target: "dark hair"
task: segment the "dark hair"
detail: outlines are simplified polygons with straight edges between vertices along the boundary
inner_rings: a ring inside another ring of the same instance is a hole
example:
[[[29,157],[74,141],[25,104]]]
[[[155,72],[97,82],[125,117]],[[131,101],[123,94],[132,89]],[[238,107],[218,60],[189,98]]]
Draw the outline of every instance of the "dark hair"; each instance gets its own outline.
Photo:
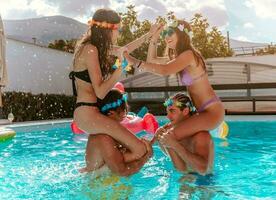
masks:
[[[117,107],[109,108],[108,110],[102,111],[101,110],[102,107],[108,104],[111,104],[118,101],[119,100],[123,98],[123,94],[117,89],[111,89],[107,94],[104,99],[98,99],[97,102],[100,110],[102,114],[107,115],[110,111],[114,111],[119,112],[123,111],[127,109],[127,103],[124,101],[123,100],[121,105]]]
[[[80,53],[82,48],[87,44],[91,44],[95,46],[97,48],[98,52],[100,66],[102,75],[105,80],[112,71],[113,71],[111,67],[111,66],[114,61],[115,60],[110,60],[110,56],[108,54],[112,46],[112,29],[109,29],[105,28],[95,25],[91,26],[88,31],[79,42],[76,46],[74,58],[74,63],[75,65],[75,60]],[[114,11],[109,9],[100,9],[95,12],[92,19],[98,22],[105,22],[113,24],[117,24],[120,23],[121,19],[119,15]]]
[[[205,70],[206,70],[206,66],[203,58],[200,52],[197,50],[195,48],[192,44],[192,42],[190,36],[184,31],[185,30],[181,31],[176,27],[170,27],[173,28],[176,34],[178,39],[175,50],[171,49],[168,49],[168,55],[170,59],[172,59],[185,51],[190,50],[193,52],[197,65],[200,63],[203,65],[204,69]],[[185,29],[187,29],[189,33],[190,32],[192,31],[191,27],[189,23],[183,20],[177,20],[178,24],[179,25],[183,25]]]
[[[191,100],[188,96],[183,93],[177,93],[169,98],[173,99],[171,100],[177,101],[183,104],[180,105],[182,106],[176,106],[182,111],[186,108],[188,107],[190,111],[189,112],[191,115],[197,112],[192,109],[193,108],[193,104]],[[191,106],[188,106],[189,105]]]

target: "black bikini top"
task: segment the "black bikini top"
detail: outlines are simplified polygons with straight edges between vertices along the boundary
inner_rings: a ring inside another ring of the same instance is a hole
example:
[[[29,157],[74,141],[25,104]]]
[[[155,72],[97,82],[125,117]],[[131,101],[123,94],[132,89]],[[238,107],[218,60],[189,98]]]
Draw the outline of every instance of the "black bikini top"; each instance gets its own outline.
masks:
[[[71,71],[69,75],[69,77],[72,81],[72,85],[73,91],[74,96],[77,96],[77,92],[75,82],[75,78],[77,78],[86,82],[91,83],[91,81],[87,68],[86,70],[80,71]]]

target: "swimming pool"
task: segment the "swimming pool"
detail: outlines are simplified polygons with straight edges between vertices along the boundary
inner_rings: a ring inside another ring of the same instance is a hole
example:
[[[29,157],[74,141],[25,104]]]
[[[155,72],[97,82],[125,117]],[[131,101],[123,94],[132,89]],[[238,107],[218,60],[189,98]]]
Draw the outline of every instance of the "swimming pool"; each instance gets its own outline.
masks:
[[[207,176],[185,175],[177,172],[173,167],[169,159],[160,150],[158,146],[154,145],[154,156],[146,164],[139,173],[127,178],[120,178],[116,176],[108,176],[95,179],[92,174],[79,174],[78,169],[84,166],[84,158],[85,140],[72,135],[68,122],[17,126],[12,127],[18,133],[14,139],[0,144],[0,194],[1,200],[30,199],[76,199],[80,200],[87,199],[154,199],[263,199],[276,199],[276,121],[244,121],[242,117],[243,122],[231,119],[226,119],[230,128],[230,132],[227,140],[215,139],[215,162],[214,175]],[[160,123],[163,119],[159,118]]]

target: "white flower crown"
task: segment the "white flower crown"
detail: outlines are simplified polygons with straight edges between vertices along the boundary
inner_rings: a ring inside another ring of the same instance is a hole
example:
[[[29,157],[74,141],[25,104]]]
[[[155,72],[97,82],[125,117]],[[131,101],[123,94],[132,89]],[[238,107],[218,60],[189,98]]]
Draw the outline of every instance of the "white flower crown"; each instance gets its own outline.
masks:
[[[179,24],[177,20],[174,20],[170,22],[168,26],[175,27],[173,28],[178,28],[179,30],[183,32],[184,31],[191,39],[193,35],[191,30],[190,32],[187,27],[186,29],[184,25],[185,24]]]

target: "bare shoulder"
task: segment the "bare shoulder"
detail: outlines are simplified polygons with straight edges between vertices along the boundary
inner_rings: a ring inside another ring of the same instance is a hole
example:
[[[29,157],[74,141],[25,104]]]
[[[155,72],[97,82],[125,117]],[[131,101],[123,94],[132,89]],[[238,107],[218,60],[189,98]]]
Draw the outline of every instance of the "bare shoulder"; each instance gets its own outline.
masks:
[[[83,49],[84,54],[87,55],[91,55],[92,54],[97,55],[98,54],[98,50],[97,50],[96,46],[95,46],[91,44],[86,44]]]
[[[209,132],[207,131],[201,131],[197,133],[196,133],[193,138],[195,140],[202,144],[202,143],[209,144],[212,140],[212,138]]]
[[[192,50],[187,50],[183,52],[176,58],[182,59],[180,60],[187,62],[191,65],[193,65],[195,63],[195,59],[194,54]]]
[[[188,58],[193,59],[194,58],[194,54],[192,50],[187,50],[183,52],[178,56],[180,57],[184,59],[184,58],[187,59]]]

